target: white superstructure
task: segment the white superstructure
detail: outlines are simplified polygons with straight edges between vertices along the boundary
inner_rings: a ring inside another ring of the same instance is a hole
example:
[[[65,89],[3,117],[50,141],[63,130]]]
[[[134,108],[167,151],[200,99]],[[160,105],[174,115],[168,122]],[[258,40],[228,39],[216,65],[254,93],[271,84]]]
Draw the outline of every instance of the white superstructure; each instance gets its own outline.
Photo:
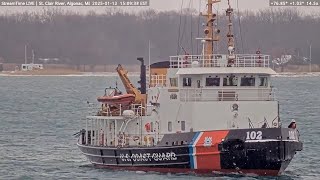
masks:
[[[275,99],[274,94],[274,90],[271,85],[270,76],[275,73],[269,66],[269,56],[263,55],[236,55],[237,59],[246,58],[238,61],[233,67],[226,67],[227,62],[222,60],[212,59],[209,62],[215,62],[206,67],[204,66],[203,59],[197,57],[201,56],[180,56],[171,57],[170,64],[171,67],[167,73],[165,84],[154,84],[148,91],[148,97],[154,99],[151,103],[159,103],[159,108],[161,127],[162,133],[174,133],[178,131],[200,131],[224,129],[261,127],[264,125],[270,127],[279,127],[278,107],[278,103]],[[152,78],[156,78],[163,75],[153,75]]]
[[[204,60],[199,56],[174,56],[170,58],[170,68],[167,69],[166,74],[152,74],[148,85],[146,104],[132,104],[130,108],[117,109],[116,112],[104,107],[99,110],[105,112],[98,115],[88,116],[87,127],[97,131],[95,137],[100,137],[99,134],[104,133],[104,139],[108,139],[106,143],[96,138],[95,143],[104,143],[104,145],[115,146],[136,145],[149,146],[156,145],[161,139],[163,134],[172,133],[203,131],[226,129],[271,128],[280,127],[278,104],[274,95],[274,89],[271,85],[270,76],[275,73],[269,66],[269,56],[257,54],[251,55],[236,55],[237,63],[230,67],[227,66],[227,60],[223,58],[218,59],[216,58],[209,59],[210,65],[204,65]]]
[[[184,55],[171,56],[169,60],[150,64],[147,73],[143,58],[137,58],[141,63],[140,82],[140,90],[133,85],[127,75],[127,71],[119,64],[116,69],[126,91],[124,95],[118,88],[106,88],[105,95],[97,98],[101,106],[98,111],[87,117],[86,128],[77,133],[79,137],[78,147],[94,166],[116,169],[178,173],[212,174],[216,172],[265,175],[279,175],[284,171],[297,151],[302,151],[302,143],[299,139],[299,133],[296,129],[295,123],[291,123],[288,128],[281,127],[279,115],[279,104],[274,95],[274,89],[271,83],[271,75],[276,74],[270,67],[270,56],[261,54],[261,50],[257,49],[256,54],[236,54],[231,22],[233,10],[229,0],[226,14],[228,18],[226,39],[227,43],[227,54],[215,54],[214,42],[220,39],[220,31],[216,26],[217,15],[213,11],[213,5],[221,0],[207,0],[207,12],[200,14],[206,17],[204,33],[206,37],[200,39],[202,43],[202,55],[190,55],[183,47]],[[109,93],[110,89],[114,92]]]
[[[280,126],[278,103],[275,99],[274,90],[271,85],[270,76],[275,73],[270,67],[270,56],[261,54],[260,49],[254,54],[235,54],[235,47],[233,35],[231,18],[233,11],[228,0],[229,7],[225,10],[228,17],[227,48],[228,54],[214,54],[214,42],[220,40],[219,31],[214,22],[218,16],[213,11],[213,5],[221,0],[207,0],[207,12],[200,14],[206,18],[204,33],[206,37],[200,39],[203,46],[202,55],[189,55],[185,51],[185,55],[171,56],[167,65],[151,66],[148,74],[147,94],[139,93],[128,79],[121,66],[117,70],[124,84],[128,94],[135,94],[137,104],[133,104],[129,107],[103,105],[97,116],[90,116],[87,122],[87,129],[91,129],[95,136],[102,138],[97,134],[103,134],[104,140],[101,145],[116,146],[152,146],[157,144],[165,134],[231,129],[266,128],[275,128]],[[122,111],[126,111],[124,117]],[[174,144],[184,143],[181,141]]]

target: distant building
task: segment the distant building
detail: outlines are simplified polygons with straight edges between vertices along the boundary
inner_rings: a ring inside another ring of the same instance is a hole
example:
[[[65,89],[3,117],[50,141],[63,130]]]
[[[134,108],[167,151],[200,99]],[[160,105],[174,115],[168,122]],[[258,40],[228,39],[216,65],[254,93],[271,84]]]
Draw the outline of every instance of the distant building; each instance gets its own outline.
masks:
[[[38,59],[37,61],[44,64],[59,64],[66,63],[67,61],[67,59],[53,58],[38,58]]]
[[[43,69],[43,64],[34,64],[30,63],[32,64],[22,64],[21,67],[21,71],[25,71],[36,70]]]

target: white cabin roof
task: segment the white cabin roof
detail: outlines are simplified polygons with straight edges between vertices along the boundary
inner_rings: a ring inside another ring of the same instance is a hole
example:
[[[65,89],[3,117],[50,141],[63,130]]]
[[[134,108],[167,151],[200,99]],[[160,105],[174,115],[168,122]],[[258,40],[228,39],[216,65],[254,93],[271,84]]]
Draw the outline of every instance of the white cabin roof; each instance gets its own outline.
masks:
[[[272,75],[277,74],[275,71],[270,68],[264,67],[249,67],[251,68],[245,67],[195,67],[191,68],[182,68],[178,70],[177,74],[180,75],[190,75],[195,74],[193,75],[208,74],[263,74]]]

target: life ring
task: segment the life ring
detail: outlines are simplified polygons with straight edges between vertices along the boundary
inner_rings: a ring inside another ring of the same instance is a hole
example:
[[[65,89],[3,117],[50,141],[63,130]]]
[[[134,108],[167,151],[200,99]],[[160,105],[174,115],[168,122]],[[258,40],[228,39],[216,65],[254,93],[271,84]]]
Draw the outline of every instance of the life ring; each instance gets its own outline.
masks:
[[[256,54],[260,54],[261,53],[259,49],[258,51],[257,49]]]
[[[146,131],[149,132],[151,131],[151,124],[150,123],[146,123],[145,126]]]

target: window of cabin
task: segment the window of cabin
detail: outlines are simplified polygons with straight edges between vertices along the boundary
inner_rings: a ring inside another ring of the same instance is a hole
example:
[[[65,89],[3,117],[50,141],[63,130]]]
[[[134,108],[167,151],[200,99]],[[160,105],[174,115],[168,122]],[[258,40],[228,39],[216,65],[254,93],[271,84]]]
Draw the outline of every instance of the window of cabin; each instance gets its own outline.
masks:
[[[268,85],[268,78],[266,77],[259,77],[259,81],[258,84],[259,82],[259,87],[267,87]]]
[[[243,76],[245,77],[241,77],[241,81],[240,86],[255,86],[255,77],[249,77]]]
[[[185,121],[181,121],[181,131],[185,131]]]
[[[235,76],[226,76],[228,77],[224,77],[223,80],[223,86],[237,86],[238,84],[238,78]]]
[[[170,78],[170,86],[173,87],[177,87],[178,86],[178,82],[177,78]]]
[[[186,87],[191,87],[191,82],[192,82],[191,78],[183,78],[183,86]]]
[[[172,122],[170,120],[168,123],[168,132],[172,132]]]
[[[206,78],[206,86],[220,86],[220,78],[218,77],[212,77],[210,76]]]

